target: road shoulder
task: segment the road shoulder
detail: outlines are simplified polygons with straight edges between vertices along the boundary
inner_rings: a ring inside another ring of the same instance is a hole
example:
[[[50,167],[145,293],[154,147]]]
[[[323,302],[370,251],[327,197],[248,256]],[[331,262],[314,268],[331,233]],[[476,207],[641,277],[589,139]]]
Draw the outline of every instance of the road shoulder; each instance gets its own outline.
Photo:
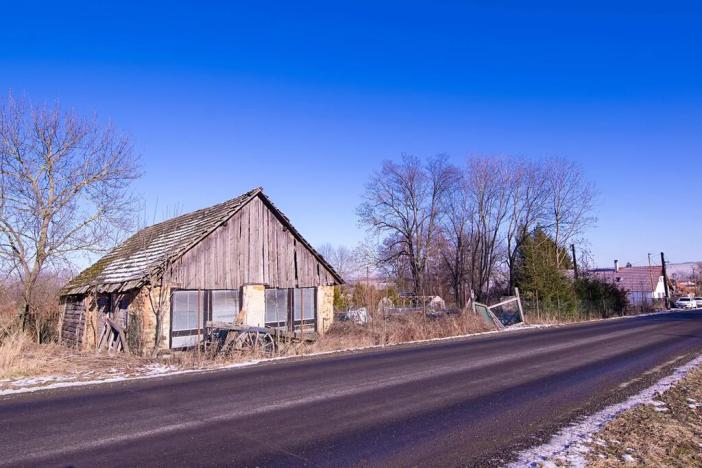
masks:
[[[609,406],[562,429],[550,438],[548,442],[521,452],[510,467],[537,466],[619,466],[626,464],[653,466],[698,466],[702,465],[702,388],[702,354],[675,368],[672,373],[622,402]],[[689,460],[690,463],[678,463],[682,459]]]

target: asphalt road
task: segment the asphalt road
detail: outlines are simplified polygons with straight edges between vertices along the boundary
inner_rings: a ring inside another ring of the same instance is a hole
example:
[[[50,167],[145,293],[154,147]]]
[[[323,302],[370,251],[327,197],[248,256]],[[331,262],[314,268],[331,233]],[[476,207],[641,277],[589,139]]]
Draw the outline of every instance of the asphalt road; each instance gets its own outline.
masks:
[[[294,361],[281,361],[252,367],[48,391],[0,399],[0,465],[49,466],[189,466],[198,465],[269,466],[443,466],[500,465],[520,449],[544,441],[561,426],[640,390],[702,351],[702,311],[692,311],[563,327],[523,331]]]

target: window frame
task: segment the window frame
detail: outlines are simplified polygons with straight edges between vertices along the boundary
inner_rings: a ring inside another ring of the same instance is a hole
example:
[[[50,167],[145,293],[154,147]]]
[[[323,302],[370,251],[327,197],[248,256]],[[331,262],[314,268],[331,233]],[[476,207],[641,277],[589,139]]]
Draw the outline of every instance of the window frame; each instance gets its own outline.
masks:
[[[316,325],[318,320],[318,300],[317,295],[318,289],[315,285],[308,287],[286,288],[275,288],[267,287],[266,290],[280,290],[287,291],[287,308],[285,322],[268,322],[265,318],[265,311],[264,314],[264,321],[266,327],[283,329],[289,331],[304,330],[305,326],[311,326],[316,329]],[[311,318],[305,318],[304,311],[304,290],[312,290],[313,313]],[[300,318],[295,320],[295,311],[296,305],[295,298],[295,294],[299,289],[301,298],[303,298],[300,310]]]
[[[202,337],[206,323],[212,320],[212,303],[212,291],[231,291],[235,293],[236,297],[236,306],[239,310],[235,310],[232,322],[236,321],[236,318],[241,310],[241,289],[236,289],[216,288],[212,289],[196,288],[172,288],[170,293],[169,304],[169,315],[169,349],[186,349],[192,346],[179,347],[173,348],[173,338],[196,336]],[[198,292],[198,314],[202,319],[200,326],[202,328],[198,328],[183,330],[173,330],[174,298],[177,292]]]

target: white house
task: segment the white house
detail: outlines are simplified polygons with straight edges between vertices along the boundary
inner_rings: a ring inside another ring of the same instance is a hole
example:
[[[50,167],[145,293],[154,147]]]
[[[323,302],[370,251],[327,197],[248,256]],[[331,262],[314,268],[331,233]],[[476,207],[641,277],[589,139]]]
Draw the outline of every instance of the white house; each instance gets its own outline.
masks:
[[[627,297],[630,304],[635,306],[644,305],[652,301],[665,298],[665,288],[663,272],[661,266],[632,266],[620,267],[619,263],[616,259],[614,263],[614,268],[608,269],[597,269],[589,271],[592,275],[600,279],[613,284],[627,292]]]

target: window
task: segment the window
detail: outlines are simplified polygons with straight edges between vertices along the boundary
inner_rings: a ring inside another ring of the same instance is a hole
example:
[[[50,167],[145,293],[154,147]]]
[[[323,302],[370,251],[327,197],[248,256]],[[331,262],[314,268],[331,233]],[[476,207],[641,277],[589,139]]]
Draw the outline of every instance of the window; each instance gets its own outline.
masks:
[[[239,311],[239,295],[237,290],[214,290],[210,292],[211,296],[210,307],[211,305],[210,316],[212,321],[221,322],[233,323]]]
[[[294,289],[294,317],[295,321],[299,321],[301,318],[306,321],[309,320],[314,320],[315,316],[315,301],[314,288],[302,288],[298,289]]]
[[[289,293],[288,289],[265,289],[265,319],[266,325],[275,326],[286,326],[288,315],[288,299]]]
[[[234,322],[239,311],[239,290],[180,290],[173,292],[172,299],[171,322],[171,348],[182,348],[196,346],[202,329],[208,321],[226,322],[230,323]]]
[[[304,322],[305,325],[314,325],[316,318],[316,288],[290,288],[288,289],[267,289],[265,293],[266,313],[265,321],[267,326],[280,327],[291,329],[293,323],[296,328]]]
[[[199,291],[175,291],[173,294],[172,319],[172,331],[187,331],[199,329],[203,322],[199,306],[198,308]]]

